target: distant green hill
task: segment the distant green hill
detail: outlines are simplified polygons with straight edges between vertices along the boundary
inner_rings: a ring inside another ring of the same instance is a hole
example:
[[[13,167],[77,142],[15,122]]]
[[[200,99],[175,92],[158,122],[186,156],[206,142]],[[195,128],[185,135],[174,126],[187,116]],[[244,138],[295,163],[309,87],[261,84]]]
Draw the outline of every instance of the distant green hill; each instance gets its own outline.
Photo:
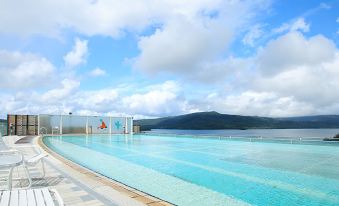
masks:
[[[300,117],[280,118],[273,118],[253,116],[230,115],[226,114],[222,114],[212,111],[214,112],[202,112],[164,118],[152,119],[134,120],[134,125],[141,125],[141,130],[160,129],[190,129],[194,130],[211,129],[270,129],[277,128],[281,129],[310,128],[339,128],[339,115],[331,115],[309,116]]]

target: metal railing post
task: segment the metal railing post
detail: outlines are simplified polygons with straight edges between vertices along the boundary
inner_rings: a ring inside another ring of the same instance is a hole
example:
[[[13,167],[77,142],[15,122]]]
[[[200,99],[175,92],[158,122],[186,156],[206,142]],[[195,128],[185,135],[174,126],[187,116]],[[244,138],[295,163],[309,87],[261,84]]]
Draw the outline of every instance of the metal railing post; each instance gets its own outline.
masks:
[[[109,133],[112,134],[112,118],[110,115],[109,120]]]
[[[87,136],[89,132],[88,129],[88,125],[89,127],[88,122],[88,116],[86,116],[86,132]]]
[[[63,133],[63,117],[64,116],[60,115],[60,129],[59,130],[61,136]]]

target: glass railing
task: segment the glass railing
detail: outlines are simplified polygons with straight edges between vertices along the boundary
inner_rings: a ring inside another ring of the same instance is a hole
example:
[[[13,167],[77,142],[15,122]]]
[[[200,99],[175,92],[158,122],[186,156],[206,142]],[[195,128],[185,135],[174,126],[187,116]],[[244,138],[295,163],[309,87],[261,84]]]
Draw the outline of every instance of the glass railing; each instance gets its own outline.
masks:
[[[234,135],[230,136],[210,135],[185,134],[176,134],[162,133],[142,132],[141,135],[158,136],[174,137],[191,138],[211,139],[226,140],[236,141],[257,142],[277,143],[298,144],[313,144],[328,145],[332,145],[339,146],[339,141],[324,141],[324,138],[318,137],[282,137],[274,136],[270,137],[254,136],[240,136]]]
[[[7,134],[7,122],[5,121],[1,121],[0,124],[0,137],[8,135]]]

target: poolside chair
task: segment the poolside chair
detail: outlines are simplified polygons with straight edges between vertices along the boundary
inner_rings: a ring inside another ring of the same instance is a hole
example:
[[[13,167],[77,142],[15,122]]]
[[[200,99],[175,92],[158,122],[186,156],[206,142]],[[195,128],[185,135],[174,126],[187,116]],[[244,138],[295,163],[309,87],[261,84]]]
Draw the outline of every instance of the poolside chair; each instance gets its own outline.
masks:
[[[28,206],[26,205],[33,206],[41,206],[39,205],[48,206],[63,206],[64,204],[62,199],[57,191],[53,189],[45,188],[40,188],[38,189],[28,189],[14,190],[10,191],[8,190],[4,191],[0,191],[0,205],[13,206]]]
[[[8,182],[8,189],[12,189],[12,177],[13,169],[16,167],[20,166],[24,166],[24,170],[28,179],[29,183],[30,184],[26,187],[28,188],[31,186],[32,182],[28,169],[28,166],[36,166],[40,161],[42,168],[42,177],[46,176],[45,175],[45,172],[44,159],[47,155],[40,153],[32,157],[25,159],[23,154],[19,151],[12,148],[22,148],[26,147],[27,149],[27,146],[19,146],[11,148],[7,146],[4,142],[2,138],[0,138],[0,159],[1,157],[0,165],[0,169],[9,169]]]

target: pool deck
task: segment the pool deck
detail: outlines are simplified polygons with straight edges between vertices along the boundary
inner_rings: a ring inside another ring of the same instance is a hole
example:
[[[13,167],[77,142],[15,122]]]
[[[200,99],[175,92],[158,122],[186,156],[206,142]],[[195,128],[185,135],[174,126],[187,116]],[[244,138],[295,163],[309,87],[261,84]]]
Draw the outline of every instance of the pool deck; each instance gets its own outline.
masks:
[[[167,206],[172,204],[159,199],[98,174],[79,165],[64,158],[52,151],[43,144],[39,136],[30,137],[16,136],[8,136],[4,137],[4,140],[9,147],[17,147],[16,149],[21,151],[26,156],[32,156],[40,151],[41,152],[48,154],[48,156],[45,160],[46,176],[42,178],[39,178],[41,172],[40,165],[29,168],[30,173],[33,177],[33,181],[32,188],[47,187],[53,188],[57,190],[64,201],[65,205],[84,206],[88,205],[95,206],[103,205],[140,206]],[[19,180],[13,181],[13,189],[25,186],[28,182],[25,178],[23,168],[20,166],[13,170],[13,178],[18,178]],[[7,189],[7,181],[8,170],[0,170],[0,189],[2,190]]]

